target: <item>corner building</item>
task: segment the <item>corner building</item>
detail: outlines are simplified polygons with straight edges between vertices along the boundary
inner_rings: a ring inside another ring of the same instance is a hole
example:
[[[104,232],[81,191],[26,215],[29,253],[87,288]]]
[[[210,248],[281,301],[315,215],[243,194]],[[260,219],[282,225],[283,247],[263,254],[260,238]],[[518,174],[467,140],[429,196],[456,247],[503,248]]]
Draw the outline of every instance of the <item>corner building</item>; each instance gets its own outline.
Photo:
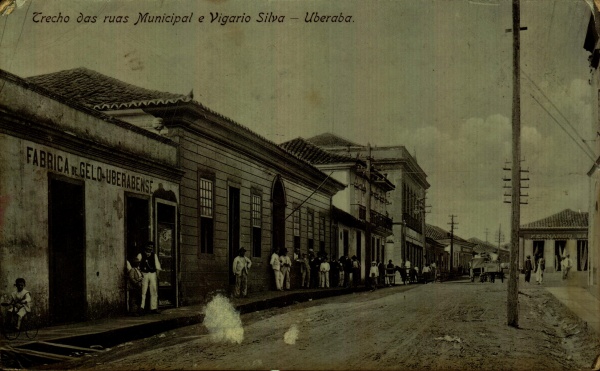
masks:
[[[161,276],[159,288],[163,303],[176,303],[177,249],[179,184],[182,174],[177,165],[177,144],[171,140],[106,115],[9,73],[0,70],[0,175],[0,289],[3,294],[12,293],[16,277],[25,277],[27,290],[31,292],[36,312],[41,315],[45,323],[60,323],[99,318],[124,313],[127,303],[126,267],[128,258],[135,254],[150,240],[155,241],[165,269]]]

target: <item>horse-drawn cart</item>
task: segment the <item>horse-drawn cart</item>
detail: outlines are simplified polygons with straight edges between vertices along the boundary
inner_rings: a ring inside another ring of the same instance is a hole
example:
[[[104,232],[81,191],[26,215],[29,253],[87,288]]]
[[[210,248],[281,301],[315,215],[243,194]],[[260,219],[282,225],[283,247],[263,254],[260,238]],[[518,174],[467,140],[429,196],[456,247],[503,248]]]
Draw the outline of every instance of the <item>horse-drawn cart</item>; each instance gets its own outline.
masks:
[[[470,278],[471,282],[474,282],[476,276],[478,276],[480,282],[495,282],[495,278],[499,277],[503,283],[504,275],[503,268],[500,262],[496,260],[492,260],[486,256],[482,256],[478,257],[475,257],[471,260],[470,265]]]

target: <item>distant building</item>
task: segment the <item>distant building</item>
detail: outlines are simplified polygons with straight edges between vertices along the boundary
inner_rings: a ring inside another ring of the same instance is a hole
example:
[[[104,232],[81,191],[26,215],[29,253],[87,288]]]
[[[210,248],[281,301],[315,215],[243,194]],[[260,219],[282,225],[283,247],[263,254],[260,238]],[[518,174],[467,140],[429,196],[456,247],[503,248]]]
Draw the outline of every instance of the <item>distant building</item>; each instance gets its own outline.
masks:
[[[468,265],[473,256],[473,248],[477,245],[454,234],[439,227],[427,224],[426,228],[427,237],[431,238],[440,244],[444,246],[444,251],[447,255],[438,255],[437,259],[447,256],[447,260],[441,262],[442,265],[438,264],[438,266],[443,266],[445,270],[460,273],[467,273]],[[450,258],[452,258],[452,269],[450,269]]]
[[[394,185],[380,172],[374,169],[369,180],[366,171],[367,165],[365,160],[343,154],[329,152],[301,138],[296,139],[280,144],[286,150],[309,162],[333,178],[346,185],[345,189],[335,194],[332,200],[332,215],[334,242],[332,253],[338,258],[343,255],[350,257],[356,255],[361,263],[363,279],[370,264],[366,259],[365,249],[366,245],[366,216],[367,186],[371,186],[370,222],[373,227],[371,231],[371,249],[370,254],[371,260],[386,261],[393,258],[390,251],[385,251],[386,241],[392,234],[392,220],[388,216],[389,193],[394,190]]]
[[[467,240],[475,245],[473,248],[473,252],[478,254],[483,252],[491,254],[495,254],[500,262],[505,262],[505,263],[509,262],[509,251],[507,248],[506,244],[498,246],[488,242],[475,238],[471,238]]]
[[[527,224],[521,225],[520,230],[520,247],[519,266],[522,267],[527,255],[531,256],[532,261],[536,262],[539,257],[543,256],[546,262],[546,273],[561,271],[561,258],[569,255],[573,264],[572,271],[589,271],[588,224],[588,212],[578,212],[567,209],[556,214]]]
[[[423,229],[425,225],[425,214],[424,209],[427,190],[430,186],[426,179],[427,175],[421,168],[414,157],[410,155],[404,146],[390,146],[378,147],[371,147],[371,155],[375,168],[385,175],[396,188],[389,192],[388,205],[389,216],[393,219],[393,245],[390,244],[391,253],[387,255],[397,263],[409,259],[413,265],[424,267],[426,257],[425,236]],[[326,133],[307,139],[308,141],[330,152],[366,160],[368,150],[367,146],[354,143],[333,134]]]

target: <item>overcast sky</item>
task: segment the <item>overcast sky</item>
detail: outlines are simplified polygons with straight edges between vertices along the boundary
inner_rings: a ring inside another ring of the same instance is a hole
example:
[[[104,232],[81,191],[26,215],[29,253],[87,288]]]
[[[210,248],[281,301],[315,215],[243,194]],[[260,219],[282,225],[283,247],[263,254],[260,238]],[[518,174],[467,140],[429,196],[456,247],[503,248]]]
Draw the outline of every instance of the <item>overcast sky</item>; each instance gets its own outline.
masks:
[[[432,206],[426,222],[449,230],[450,213],[457,216],[459,237],[477,237],[494,243],[501,223],[506,243],[509,239],[510,205],[503,203],[504,162],[511,159],[512,35],[505,30],[512,27],[510,0],[291,1],[90,1],[28,0],[10,15],[0,17],[0,68],[24,77],[83,66],[145,88],[186,94],[193,89],[195,99],[277,143],[296,138],[330,132],[365,145],[405,145],[429,176],[428,204]],[[597,154],[587,154],[579,147],[594,146],[597,139],[590,120],[592,103],[588,55],[583,47],[590,11],[584,0],[522,1],[521,25],[529,28],[522,33],[522,123],[523,167],[530,169],[529,204],[522,208],[522,223],[534,221],[566,209],[588,211],[589,171]],[[134,26],[140,12],[152,15],[193,15],[192,23],[178,24],[141,23]],[[353,16],[351,23],[305,23],[306,14]],[[249,23],[212,24],[210,14],[251,16]],[[69,23],[34,23],[35,14],[70,16]],[[260,11],[286,17],[283,23],[257,23]],[[105,16],[129,16],[128,23],[103,23]],[[78,15],[97,16],[96,24],[76,23]]]

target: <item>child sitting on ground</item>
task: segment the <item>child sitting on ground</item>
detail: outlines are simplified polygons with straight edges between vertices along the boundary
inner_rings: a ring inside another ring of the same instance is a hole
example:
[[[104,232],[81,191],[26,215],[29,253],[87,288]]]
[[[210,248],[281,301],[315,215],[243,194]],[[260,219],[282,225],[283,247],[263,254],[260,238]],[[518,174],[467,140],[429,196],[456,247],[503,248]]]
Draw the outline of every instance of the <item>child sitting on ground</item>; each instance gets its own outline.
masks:
[[[21,278],[17,278],[15,282],[16,290],[11,295],[11,303],[12,307],[11,311],[17,318],[17,322],[15,326],[16,329],[19,330],[24,316],[31,311],[31,297],[30,292],[24,289],[26,284],[25,279]]]
[[[135,316],[139,316],[141,301],[142,291],[142,287],[143,275],[139,267],[140,266],[140,262],[139,258],[135,257],[131,263],[131,268],[128,273],[129,301],[129,311],[130,315]]]

